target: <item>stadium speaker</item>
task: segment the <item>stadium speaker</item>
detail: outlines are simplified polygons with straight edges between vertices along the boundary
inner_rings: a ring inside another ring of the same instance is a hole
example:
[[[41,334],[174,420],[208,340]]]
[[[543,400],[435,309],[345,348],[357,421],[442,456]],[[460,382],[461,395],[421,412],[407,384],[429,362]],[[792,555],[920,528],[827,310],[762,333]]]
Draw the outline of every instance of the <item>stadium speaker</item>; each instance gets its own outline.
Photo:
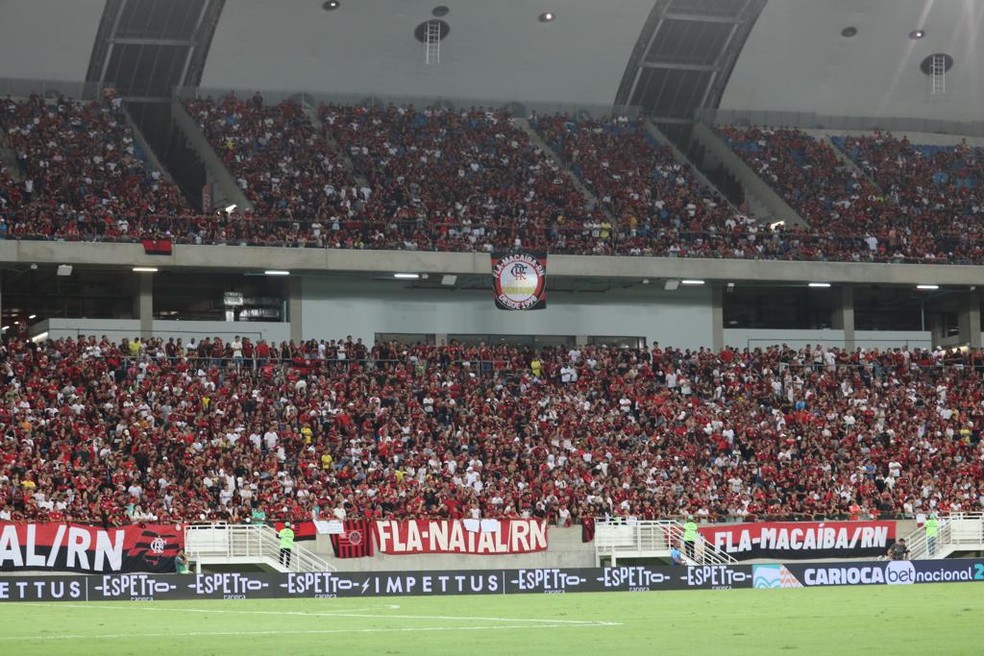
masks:
[[[666,280],[664,286],[664,290],[670,291],[674,291],[678,289],[680,283],[679,280]]]
[[[59,265],[57,271],[57,276],[67,277],[72,275],[73,269],[73,265]]]
[[[457,281],[457,276],[448,274],[442,277],[441,284],[445,286],[454,286]]]

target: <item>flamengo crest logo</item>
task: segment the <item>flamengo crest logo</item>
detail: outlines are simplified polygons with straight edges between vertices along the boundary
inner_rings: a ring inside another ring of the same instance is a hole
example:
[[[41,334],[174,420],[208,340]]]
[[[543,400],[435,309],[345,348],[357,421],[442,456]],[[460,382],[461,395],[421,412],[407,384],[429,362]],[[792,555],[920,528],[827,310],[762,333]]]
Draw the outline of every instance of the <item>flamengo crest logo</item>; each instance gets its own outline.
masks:
[[[348,533],[348,540],[351,545],[360,545],[362,542],[362,533],[358,530],[353,530]]]
[[[495,304],[499,309],[520,310],[543,309],[546,305],[545,291],[546,275],[546,253],[516,253],[493,255],[493,287]]]

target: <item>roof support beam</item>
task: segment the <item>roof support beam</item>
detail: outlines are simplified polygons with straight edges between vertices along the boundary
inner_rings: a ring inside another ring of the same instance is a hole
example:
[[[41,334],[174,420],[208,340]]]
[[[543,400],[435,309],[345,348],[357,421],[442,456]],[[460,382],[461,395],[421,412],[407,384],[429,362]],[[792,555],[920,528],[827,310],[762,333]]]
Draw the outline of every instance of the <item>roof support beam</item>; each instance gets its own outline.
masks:
[[[681,70],[685,71],[710,72],[718,70],[718,66],[711,64],[707,65],[703,64],[695,64],[677,63],[666,61],[646,61],[639,64],[640,68]]]
[[[690,21],[712,23],[721,23],[732,24],[740,21],[734,17],[694,14],[675,12],[667,12],[662,15],[663,20],[673,20]]]
[[[675,124],[688,125],[693,123],[693,120],[689,118],[671,117],[651,116],[650,119],[653,123],[660,124]]]
[[[112,44],[143,45],[150,45],[173,46],[190,47],[196,45],[195,41],[188,39],[170,39],[150,37],[113,37],[108,40]]]

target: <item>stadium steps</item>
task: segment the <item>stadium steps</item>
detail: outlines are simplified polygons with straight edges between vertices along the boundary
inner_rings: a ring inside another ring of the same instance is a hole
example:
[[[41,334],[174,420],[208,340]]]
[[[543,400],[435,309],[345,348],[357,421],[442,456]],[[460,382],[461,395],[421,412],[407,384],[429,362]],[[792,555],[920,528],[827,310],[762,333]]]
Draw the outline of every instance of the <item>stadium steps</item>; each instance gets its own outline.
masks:
[[[5,170],[8,177],[15,182],[22,182],[24,178],[17,164],[16,158],[16,154],[12,151],[8,149],[0,149],[0,163]]]
[[[703,148],[709,161],[716,160],[742,185],[751,213],[756,216],[774,221],[783,221],[788,225],[794,225],[808,227],[808,223],[775,191],[750,167],[708,126],[700,122],[695,122],[692,136]]]
[[[188,146],[198,157],[205,166],[208,181],[214,182],[217,188],[212,206],[221,207],[233,204],[238,206],[239,211],[253,211],[253,206],[246,197],[245,193],[239,186],[234,176],[225,166],[221,158],[215,151],[199,127],[195,119],[188,114],[180,100],[175,99],[171,105],[171,110],[174,121],[185,137]]]
[[[610,567],[615,567],[620,558],[661,558],[669,560],[671,547],[678,546],[683,552],[682,543],[684,528],[683,523],[673,520],[640,520],[632,518],[615,518],[610,520],[596,519],[594,541],[596,566],[601,567],[603,559],[610,559]],[[684,557],[689,565],[723,565],[733,563],[737,561],[729,554],[706,541],[698,534],[693,557]]]
[[[10,148],[4,136],[0,134],[0,162],[5,166],[7,175],[11,179],[16,182],[22,182],[24,178],[19,168],[16,156],[16,152]]]
[[[209,566],[252,565],[268,571],[285,572],[311,572],[336,571],[334,566],[299,543],[295,543],[289,568],[280,562],[279,541],[276,530],[264,525],[240,525],[217,523],[213,524],[193,524],[185,526],[185,550],[198,572]]]
[[[934,550],[930,554],[929,541],[925,534],[925,529],[921,526],[905,537],[911,560],[943,559],[962,552],[975,552],[984,551],[984,513],[954,513],[939,517],[938,533]]]
[[[328,145],[336,155],[341,162],[346,171],[352,175],[356,182],[359,188],[370,187],[368,179],[363,175],[357,172],[353,163],[348,153],[343,150],[335,139],[324,128],[323,122],[315,109],[308,107],[304,108],[305,113],[314,127],[323,137]]]
[[[686,168],[695,179],[715,198],[720,202],[726,203],[735,213],[740,211],[728,198],[726,194],[707,178],[701,170],[667,137],[651,119],[646,118],[646,130],[652,138],[656,140],[660,145],[668,147],[673,154],[673,158],[677,163]],[[751,215],[757,218],[761,215],[752,211]],[[762,218],[772,218],[766,214],[762,214]],[[749,201],[749,209],[751,210],[751,201]]]
[[[176,184],[169,171],[162,164],[156,153],[135,121],[128,108],[125,105],[122,112],[125,118],[126,123],[133,136],[136,156],[143,160],[147,167],[161,173],[162,179],[172,184]]]
[[[555,150],[549,147],[543,139],[532,127],[527,119],[514,117],[510,120],[514,126],[527,134],[532,144],[552,158],[585,199],[590,209],[600,208],[610,221],[614,222],[614,218],[609,209],[601,204],[598,199],[587,187],[582,180],[575,175],[568,165]]]
[[[813,131],[807,130],[807,133],[826,144],[835,154],[840,162],[844,165],[845,168],[855,173],[861,178],[868,181],[876,188],[883,192],[879,184],[860,167],[842,150],[833,142],[829,135],[823,134],[817,134]]]

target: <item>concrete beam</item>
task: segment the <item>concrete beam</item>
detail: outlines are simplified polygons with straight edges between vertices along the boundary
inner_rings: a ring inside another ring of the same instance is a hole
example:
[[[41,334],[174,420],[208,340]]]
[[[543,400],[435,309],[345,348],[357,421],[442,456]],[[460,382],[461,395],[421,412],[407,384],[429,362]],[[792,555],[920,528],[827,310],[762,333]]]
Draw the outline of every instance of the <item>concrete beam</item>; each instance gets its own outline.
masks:
[[[959,313],[958,320],[960,342],[967,345],[971,348],[980,348],[981,344],[980,297],[976,290],[967,293],[962,307]]]
[[[715,352],[719,352],[725,347],[724,332],[723,297],[725,292],[721,285],[715,285],[712,289],[712,313],[711,317],[712,325],[712,347]]]
[[[150,338],[153,334],[153,325],[154,321],[153,312],[153,276],[150,274],[138,273],[136,274],[131,274],[136,276],[134,307],[134,315],[139,321],[141,339],[145,339]]]
[[[140,244],[119,244],[0,240],[0,264],[24,266],[70,264],[128,269],[133,266],[151,266],[175,270],[188,269],[224,271],[261,272],[266,269],[283,269],[295,272],[410,272],[436,274],[491,275],[490,255],[483,253],[445,253],[402,251],[331,250],[304,248],[175,245],[173,255],[168,257],[147,255]],[[550,276],[589,277],[604,279],[670,279],[697,278],[712,282],[804,283],[818,281],[840,284],[916,285],[930,283],[946,286],[975,286],[984,278],[984,266],[823,262],[651,257],[550,255],[549,270]]]
[[[713,64],[708,65],[704,64],[694,64],[676,63],[668,61],[644,61],[639,64],[640,68],[676,70],[698,72],[710,72],[718,70],[717,66]]]

